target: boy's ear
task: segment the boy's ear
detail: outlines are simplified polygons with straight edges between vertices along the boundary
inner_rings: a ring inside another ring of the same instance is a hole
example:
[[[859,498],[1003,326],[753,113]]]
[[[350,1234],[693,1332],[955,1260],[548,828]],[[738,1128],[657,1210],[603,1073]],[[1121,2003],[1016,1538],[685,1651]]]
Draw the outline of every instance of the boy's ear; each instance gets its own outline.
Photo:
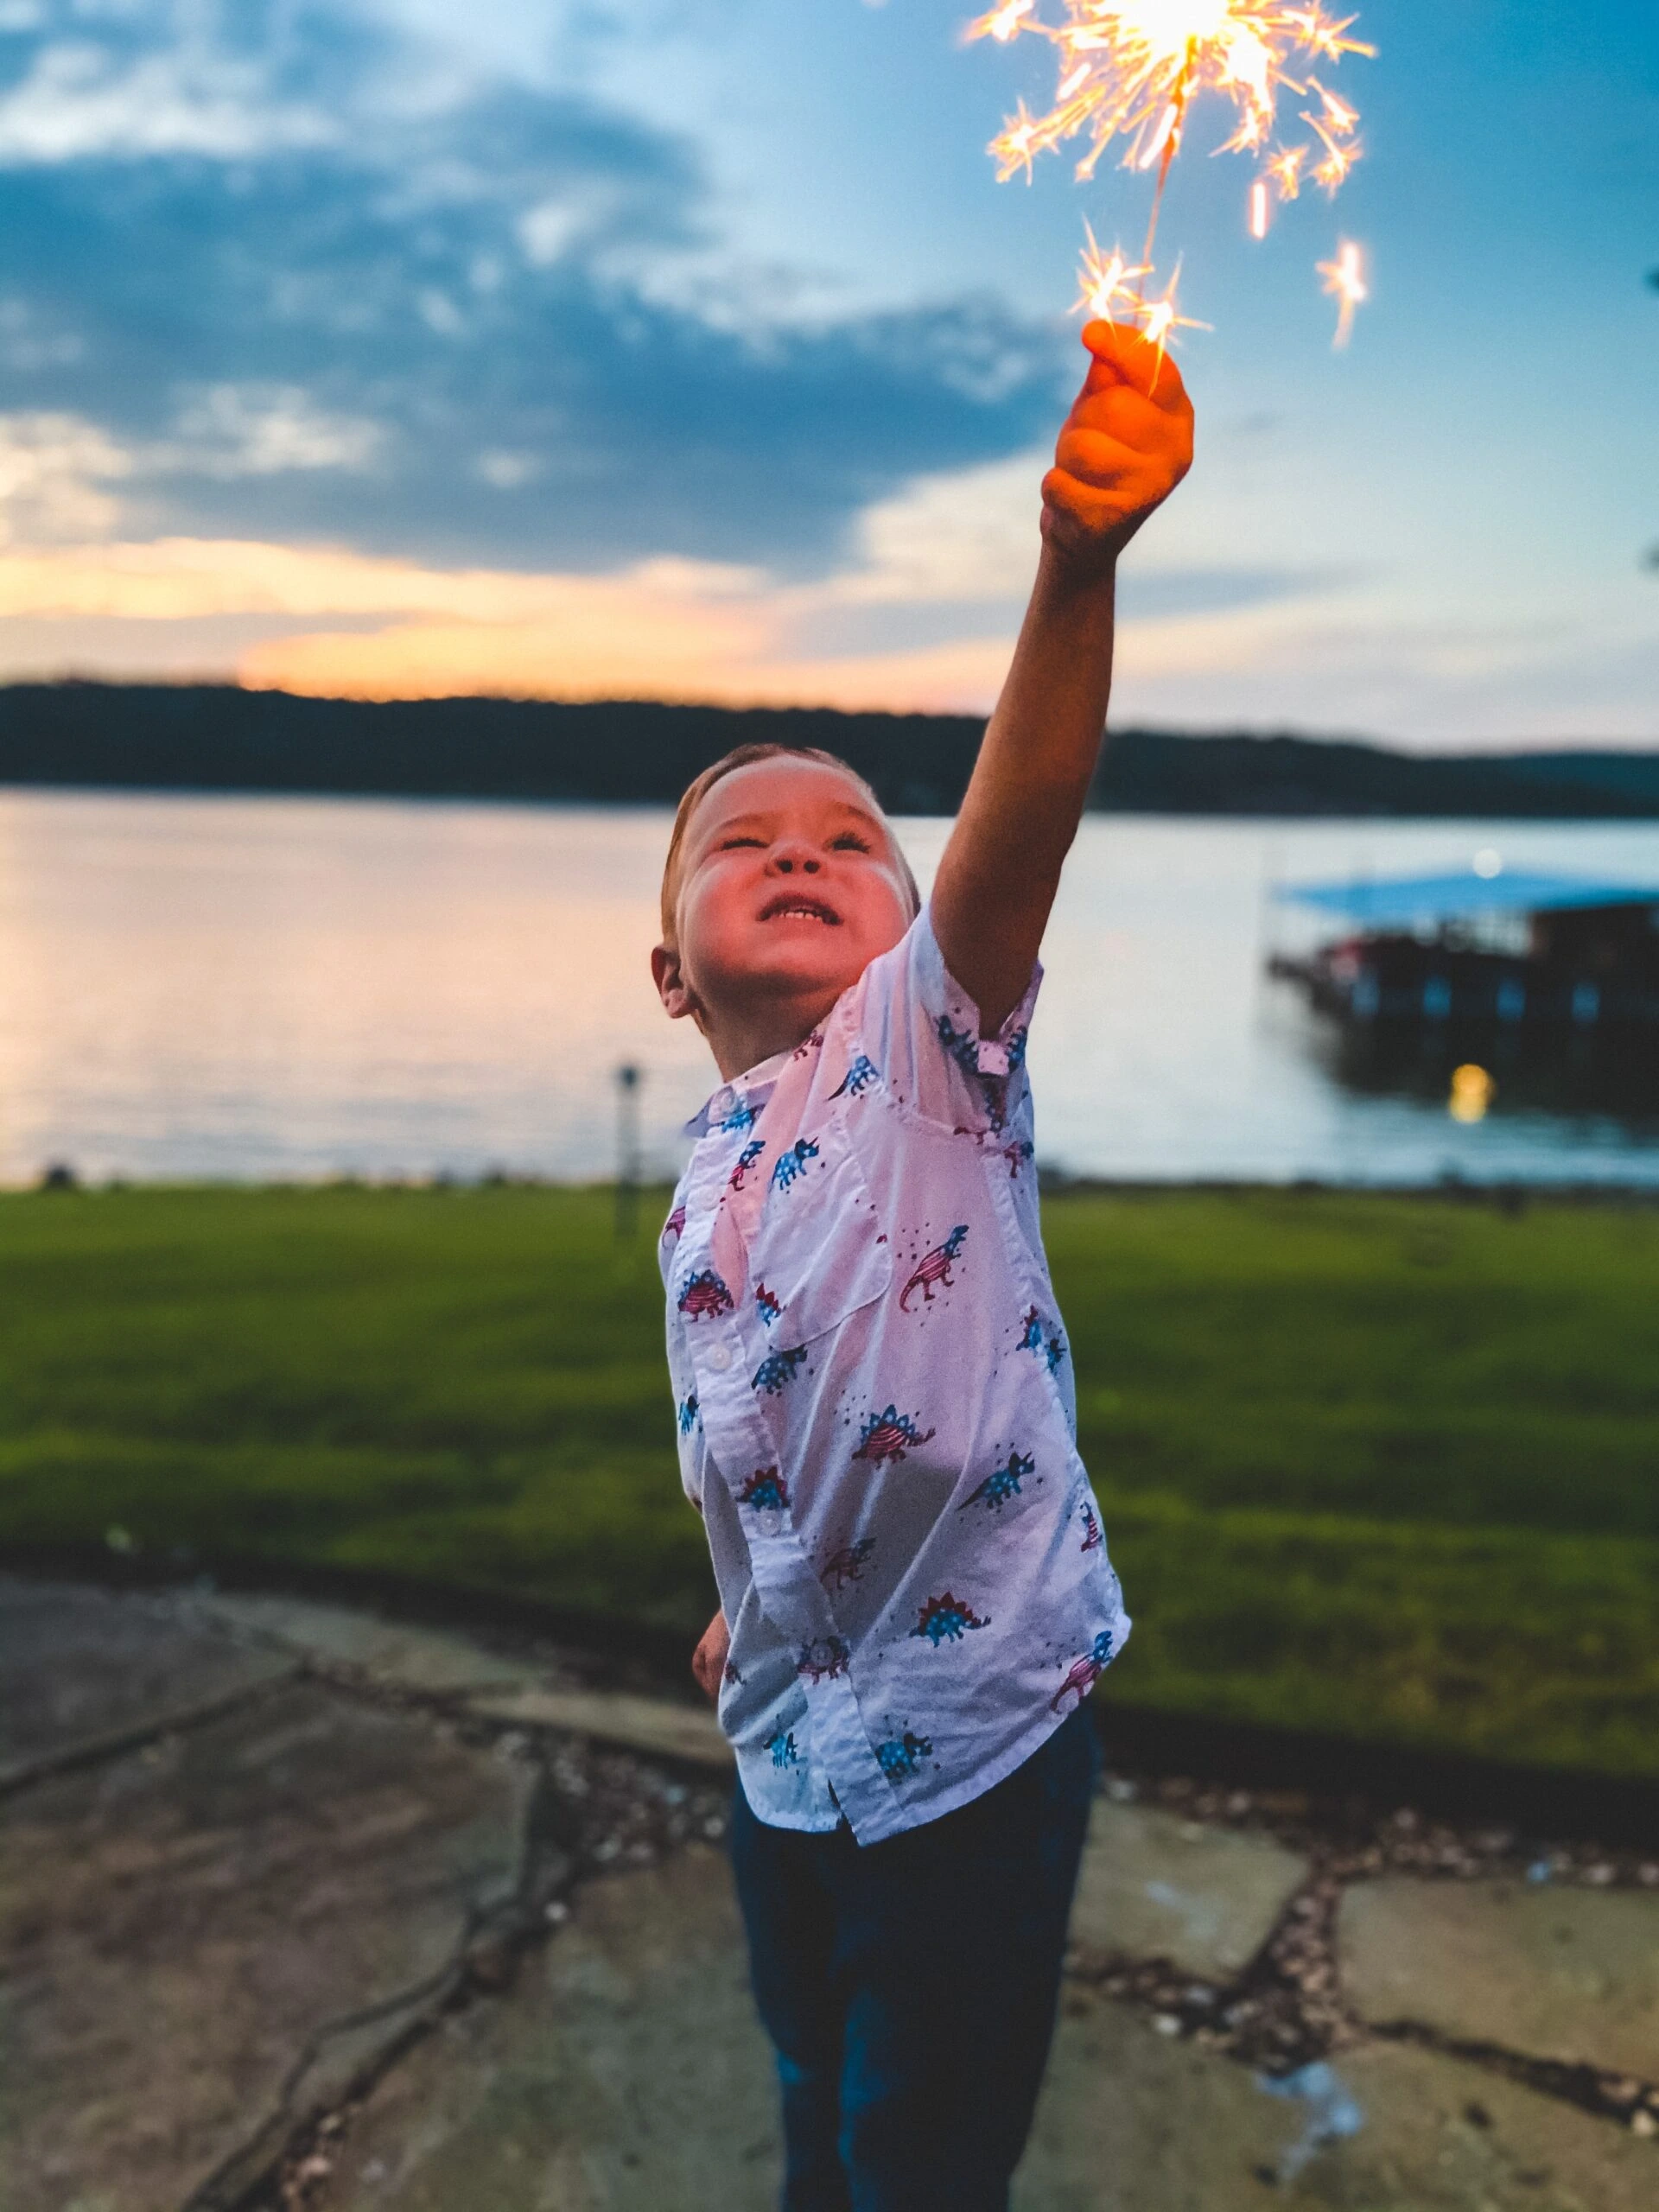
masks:
[[[680,1019],[695,1015],[696,1010],[694,995],[683,976],[679,950],[661,943],[652,949],[651,958],[652,978],[670,1019]]]

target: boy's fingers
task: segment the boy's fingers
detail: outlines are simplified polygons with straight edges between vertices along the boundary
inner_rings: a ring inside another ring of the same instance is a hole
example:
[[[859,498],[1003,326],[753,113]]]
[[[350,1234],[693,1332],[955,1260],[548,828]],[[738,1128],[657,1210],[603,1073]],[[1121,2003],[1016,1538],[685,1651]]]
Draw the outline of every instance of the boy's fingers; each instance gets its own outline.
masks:
[[[1056,466],[1066,474],[1098,486],[1124,484],[1147,470],[1147,455],[1104,432],[1073,427],[1067,429],[1058,442],[1055,457]]]
[[[1162,409],[1171,409],[1187,404],[1182,378],[1167,352],[1161,352],[1135,326],[1097,320],[1084,325],[1082,342],[1095,358],[1096,367],[1104,367]],[[1092,385],[1096,371],[1091,368],[1090,381]]]
[[[1131,476],[1105,480],[1076,473],[1059,464],[1046,476],[1042,488],[1045,503],[1097,522],[1101,520],[1122,521],[1134,515],[1143,514],[1160,503],[1170,487],[1166,485],[1148,486],[1136,482]]]
[[[1062,434],[1056,448],[1056,464],[1065,472],[1093,484],[1125,486],[1135,482],[1150,493],[1161,493],[1185,474],[1191,460],[1188,453],[1147,448],[1123,441],[1103,430],[1071,423]]]
[[[1147,449],[1167,444],[1173,429],[1170,416],[1130,385],[1115,382],[1096,391],[1084,393],[1071,410],[1070,426],[1108,432],[1130,445]]]

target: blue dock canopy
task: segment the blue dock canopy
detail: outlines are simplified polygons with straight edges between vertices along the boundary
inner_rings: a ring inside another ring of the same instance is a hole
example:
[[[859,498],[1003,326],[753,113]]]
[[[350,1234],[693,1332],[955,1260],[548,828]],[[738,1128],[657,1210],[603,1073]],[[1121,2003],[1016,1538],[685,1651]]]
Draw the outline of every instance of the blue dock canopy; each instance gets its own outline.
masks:
[[[1471,871],[1389,879],[1356,879],[1343,882],[1279,885],[1274,893],[1276,899],[1338,914],[1371,926],[1404,926],[1489,913],[1582,910],[1610,906],[1659,906],[1659,884],[1630,885],[1521,871],[1484,874]]]

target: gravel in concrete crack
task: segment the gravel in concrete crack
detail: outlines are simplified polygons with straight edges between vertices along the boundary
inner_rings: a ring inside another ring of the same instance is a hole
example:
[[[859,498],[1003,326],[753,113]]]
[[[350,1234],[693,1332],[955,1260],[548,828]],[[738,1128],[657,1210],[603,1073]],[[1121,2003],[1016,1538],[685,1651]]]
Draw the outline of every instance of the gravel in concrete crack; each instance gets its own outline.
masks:
[[[1530,1836],[1510,1826],[1435,1821],[1411,1806],[1379,1805],[1355,1796],[1325,1797],[1312,1791],[1243,1789],[1185,1777],[1150,1777],[1111,1771],[1103,1783],[1109,1796],[1122,1802],[1143,1802],[1200,1822],[1260,1833],[1315,1858],[1343,1882],[1395,1872],[1431,1879],[1470,1879],[1506,1874],[1532,1882],[1558,1882],[1593,1888],[1625,1887],[1659,1891],[1659,1855],[1649,1849],[1606,1847],[1593,1840]]]
[[[1398,1871],[1421,1879],[1465,1880],[1501,1876],[1595,1889],[1659,1890],[1659,1862],[1637,1851],[1609,1851],[1592,1841],[1540,1841],[1501,1827],[1458,1827],[1402,1807],[1382,1811],[1356,1800],[1322,1800],[1309,1793],[1228,1789],[1181,1777],[1143,1778],[1113,1773],[1102,1786],[1116,1802],[1146,1803],[1194,1821],[1264,1834],[1311,1859],[1314,1872],[1288,1904],[1256,1959],[1231,1983],[1200,1983],[1165,1960],[1114,1960],[1083,1977],[1147,2012],[1159,2032],[1192,2040],[1274,2075],[1284,2075],[1368,2039],[1343,1999],[1336,1923],[1344,1892],[1350,1885]],[[1403,2027],[1395,2035],[1464,2058],[1648,2137],[1659,2137],[1659,2083],[1586,2064],[1570,2065]]]
[[[451,1723],[454,1732],[474,1747],[486,1747],[505,1761],[537,1763],[542,1770],[537,1821],[542,1861],[555,1858],[566,1878],[549,1883],[533,1864],[526,1874],[531,1894],[544,1896],[535,1921],[524,1920],[468,1958],[469,1972],[450,2001],[451,2008],[492,1999],[511,1984],[519,1955],[533,1942],[555,1937],[571,1914],[568,1890],[585,1878],[652,1866],[693,1840],[720,1844],[729,1823],[729,1789],[679,1776],[664,1765],[580,1738],[524,1731],[494,1732],[472,1724]],[[306,2131],[290,2148],[273,2183],[248,2201],[239,2212],[307,2212],[324,2190],[363,2098],[350,2101]]]

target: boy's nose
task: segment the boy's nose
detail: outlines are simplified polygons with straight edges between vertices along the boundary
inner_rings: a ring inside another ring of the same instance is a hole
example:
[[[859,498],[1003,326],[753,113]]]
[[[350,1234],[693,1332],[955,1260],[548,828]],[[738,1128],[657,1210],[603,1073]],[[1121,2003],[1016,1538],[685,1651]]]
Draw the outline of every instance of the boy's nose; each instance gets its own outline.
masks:
[[[807,848],[781,847],[774,849],[770,861],[770,871],[785,875],[794,872],[817,873],[822,864],[819,856]]]

